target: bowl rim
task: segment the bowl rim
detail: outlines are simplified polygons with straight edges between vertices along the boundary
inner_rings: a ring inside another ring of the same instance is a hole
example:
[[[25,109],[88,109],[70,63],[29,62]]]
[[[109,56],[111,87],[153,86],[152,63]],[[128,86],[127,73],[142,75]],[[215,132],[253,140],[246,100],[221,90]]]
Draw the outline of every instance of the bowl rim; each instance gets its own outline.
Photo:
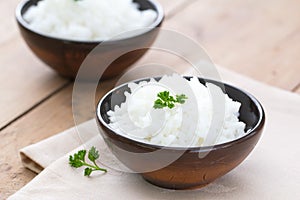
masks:
[[[142,33],[135,34],[131,36],[117,39],[99,40],[82,40],[70,39],[53,36],[48,35],[39,31],[34,30],[30,27],[28,22],[26,22],[22,15],[22,11],[24,6],[29,3],[33,1],[31,0],[22,0],[17,6],[15,12],[15,16],[17,21],[22,27],[31,32],[43,37],[56,40],[67,43],[82,44],[82,43],[91,44],[100,44],[98,43],[109,44],[125,41],[129,39],[135,38],[150,32],[161,25],[164,19],[164,11],[160,3],[156,0],[144,0],[149,2],[153,5],[155,9],[154,10],[157,14],[155,21],[148,26],[143,28],[146,30],[141,32]],[[39,0],[37,1],[41,1],[43,0]]]
[[[202,80],[213,84],[217,83],[218,84],[222,84],[226,87],[230,87],[244,94],[249,97],[251,101],[255,104],[256,108],[258,109],[259,117],[258,121],[253,128],[249,129],[248,133],[240,138],[223,143],[214,145],[207,146],[191,147],[169,146],[165,146],[152,144],[135,140],[131,138],[118,133],[104,121],[101,115],[100,107],[103,103],[105,98],[112,93],[125,86],[132,82],[138,82],[147,80],[151,78],[160,78],[163,76],[159,76],[155,77],[146,77],[138,79],[133,80],[122,84],[112,89],[105,94],[99,101],[96,108],[96,115],[97,121],[101,123],[105,128],[109,129],[111,133],[115,136],[119,137],[133,143],[138,146],[145,148],[158,149],[162,149],[176,151],[187,151],[200,153],[229,147],[237,144],[247,140],[257,134],[263,128],[265,121],[265,112],[262,105],[253,95],[246,91],[230,84],[218,81],[197,76],[182,76],[185,78],[197,77],[197,78]]]

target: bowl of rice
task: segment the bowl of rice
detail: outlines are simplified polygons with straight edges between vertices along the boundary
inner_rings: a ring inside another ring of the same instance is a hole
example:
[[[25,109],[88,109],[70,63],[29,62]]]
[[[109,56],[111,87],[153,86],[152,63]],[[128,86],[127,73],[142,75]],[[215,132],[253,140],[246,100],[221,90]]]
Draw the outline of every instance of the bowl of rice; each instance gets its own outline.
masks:
[[[102,75],[102,79],[108,79],[119,75],[140,58],[147,51],[147,47],[151,46],[159,32],[157,28],[161,26],[164,18],[163,10],[159,3],[154,0],[116,0],[108,1],[86,0],[22,0],[16,8],[16,19],[22,36],[26,43],[36,56],[63,77],[74,79],[80,67],[88,55],[89,57],[89,63],[92,67],[90,71],[84,75],[86,79],[100,79],[95,76],[94,70],[100,70]],[[102,60],[114,60],[108,65]],[[133,51],[127,52],[126,49],[134,49]],[[126,52],[120,55],[120,52]],[[137,31],[140,29],[144,31]]]
[[[253,149],[261,136],[265,120],[265,116],[263,108],[256,98],[247,92],[235,87],[218,81],[194,77],[173,75],[160,77],[140,79],[118,86],[106,94],[98,103],[96,114],[100,132],[111,152],[116,156],[119,161],[134,173],[141,174],[145,180],[157,186],[172,189],[192,189],[204,187],[218,178],[224,175],[239,165],[249,154]],[[181,89],[185,93],[180,95],[172,87],[179,88],[183,85],[187,85],[190,89]],[[223,100],[214,102],[214,97],[212,90]],[[214,123],[215,115],[221,116],[221,123]],[[214,106],[221,104],[221,111],[214,112]],[[167,103],[167,99],[174,103]],[[168,87],[168,91],[163,91]]]

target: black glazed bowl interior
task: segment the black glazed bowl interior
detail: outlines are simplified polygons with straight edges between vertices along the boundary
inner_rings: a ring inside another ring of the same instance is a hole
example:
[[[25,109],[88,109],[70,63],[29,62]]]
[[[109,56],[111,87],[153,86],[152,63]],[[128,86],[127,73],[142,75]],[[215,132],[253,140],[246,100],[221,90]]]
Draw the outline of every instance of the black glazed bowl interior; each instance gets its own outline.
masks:
[[[126,84],[116,87],[105,95],[99,102],[97,108],[97,120],[101,134],[115,156],[125,165],[132,170],[141,174],[149,182],[161,187],[173,189],[184,189],[199,188],[208,184],[232,170],[242,162],[254,148],[258,141],[261,135],[265,120],[265,114],[261,105],[255,97],[244,91],[233,86],[212,80],[198,78],[202,84],[211,83],[222,87],[224,84],[224,92],[228,94],[231,99],[241,102],[240,114],[239,119],[245,123],[248,133],[244,136],[238,139],[228,142],[208,147],[189,147],[185,148],[175,147],[166,147],[139,142],[135,140],[119,134],[109,126],[110,121],[107,112],[113,109],[115,105],[119,105],[125,101],[124,91],[131,91]],[[179,158],[169,165],[157,170],[146,172],[140,172],[149,166],[152,166],[177,153],[181,155]],[[159,156],[153,157],[138,156],[140,154],[151,153],[159,150]],[[149,81],[149,79],[142,79],[134,82]],[[206,156],[199,157],[201,154]],[[188,79],[191,77],[184,77]],[[114,96],[112,102],[112,95]],[[136,156],[132,156],[134,153]]]
[[[145,53],[154,41],[159,31],[157,28],[161,26],[164,18],[164,13],[160,4],[155,0],[133,0],[140,6],[140,10],[153,9],[157,14],[157,18],[153,23],[149,25],[149,30],[139,33],[139,34],[119,39],[106,41],[84,41],[63,39],[61,38],[49,36],[31,29],[28,22],[24,20],[23,15],[28,9],[29,7],[37,5],[40,0],[22,0],[16,8],[16,19],[22,36],[28,46],[36,56],[59,74],[65,77],[73,79],[75,78],[79,69],[85,59],[89,54],[89,63],[86,64],[92,68],[88,72],[82,75],[84,79],[98,80],[94,72],[100,69],[102,75],[102,79],[108,79],[119,75],[145,54]],[[136,49],[136,50],[120,55],[120,52],[126,51],[129,49]],[[103,59],[114,62],[109,64],[105,63]],[[95,49],[100,43],[101,47]],[[95,50],[91,53],[94,48]]]

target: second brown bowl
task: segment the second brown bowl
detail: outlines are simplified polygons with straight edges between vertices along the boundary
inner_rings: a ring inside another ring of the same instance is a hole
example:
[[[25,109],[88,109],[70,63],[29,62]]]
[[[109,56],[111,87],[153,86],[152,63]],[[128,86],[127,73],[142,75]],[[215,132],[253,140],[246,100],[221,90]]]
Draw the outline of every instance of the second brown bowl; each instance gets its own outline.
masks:
[[[94,70],[95,71],[103,68],[102,79],[112,78],[121,74],[126,69],[140,58],[148,49],[144,47],[150,47],[158,33],[158,29],[154,28],[160,27],[164,18],[164,13],[159,3],[154,0],[135,0],[135,2],[140,5],[140,10],[151,9],[157,12],[157,19],[149,26],[149,30],[137,35],[130,37],[126,37],[122,39],[111,40],[107,42],[105,41],[84,41],[70,40],[53,37],[35,31],[31,29],[28,23],[24,20],[23,15],[31,6],[35,6],[40,0],[23,0],[18,6],[16,10],[16,18],[22,36],[26,43],[36,56],[62,76],[73,79],[75,78],[80,67],[88,55],[90,56],[88,65],[91,69],[84,73],[81,78],[88,79],[97,80],[100,78],[95,76]],[[128,49],[136,49],[136,50],[120,55],[123,49],[125,51]],[[104,60],[113,60],[113,62],[108,64],[110,65],[106,70],[107,64]],[[100,47],[95,49],[92,54],[90,54],[93,49],[99,45],[101,43]]]
[[[97,121],[99,125],[100,131],[106,142],[115,156],[126,166],[130,169],[141,174],[149,182],[161,187],[173,189],[187,189],[203,187],[229,172],[241,163],[253,149],[260,138],[265,119],[265,115],[261,104],[250,94],[242,90],[224,83],[225,92],[234,100],[241,102],[240,114],[239,119],[245,123],[248,133],[244,136],[238,139],[225,143],[213,146],[201,147],[188,147],[184,148],[178,147],[167,147],[149,144],[137,141],[119,134],[109,126],[110,121],[107,112],[115,107],[125,101],[124,91],[131,92],[126,83],[114,89],[105,95],[100,101],[97,108]],[[146,169],[154,168],[162,163],[167,159],[178,156],[173,162],[161,168],[150,171]],[[199,78],[200,82],[204,84],[206,82],[221,86],[223,83],[211,80],[206,80]],[[136,81],[137,82],[145,80],[149,82],[149,78]],[[157,153],[152,155],[153,151]]]

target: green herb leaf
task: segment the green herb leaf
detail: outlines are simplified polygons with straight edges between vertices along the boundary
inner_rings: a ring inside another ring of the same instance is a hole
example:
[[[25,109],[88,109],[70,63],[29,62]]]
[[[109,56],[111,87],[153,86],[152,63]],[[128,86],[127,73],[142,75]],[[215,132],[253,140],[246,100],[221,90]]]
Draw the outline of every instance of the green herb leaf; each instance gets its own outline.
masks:
[[[154,103],[154,108],[156,109],[160,109],[164,107],[165,107],[165,106],[161,99],[157,99]]]
[[[90,176],[93,170],[91,168],[87,167],[88,168],[85,168],[84,172],[84,176]]]
[[[182,94],[180,95],[176,95],[176,102],[180,103],[181,104],[185,103],[186,98],[187,99],[186,95]]]
[[[86,150],[80,150],[77,154],[78,159],[84,161],[85,160]]]
[[[164,91],[157,94],[159,95],[156,95],[164,101],[168,101],[169,99],[169,91]]]
[[[157,94],[157,97],[160,97],[156,100],[155,101],[153,107],[156,109],[161,109],[167,107],[171,109],[175,107],[175,103],[177,103],[181,104],[185,103],[185,100],[188,99],[186,95],[182,94],[180,95],[176,95],[176,97],[170,96],[170,95],[169,91],[164,91]]]
[[[92,147],[91,148],[88,153],[88,157],[90,161],[94,162],[95,160],[99,158],[99,153],[94,146]]]
[[[76,153],[72,156],[71,154],[69,157],[69,163],[71,167],[79,168],[83,166],[87,166],[86,167],[84,171],[84,176],[90,176],[93,171],[98,171],[96,170],[107,172],[107,170],[103,168],[101,168],[97,165],[96,161],[99,157],[99,153],[95,147],[94,146],[89,150],[88,154],[88,158],[93,164],[93,165],[86,162],[85,160],[86,152],[87,154],[86,150],[81,150]]]
[[[85,161],[86,150],[81,150],[79,151],[77,152],[79,153],[75,153],[74,156],[70,156],[69,159],[69,164],[73,167],[78,168],[82,166],[83,166],[83,164]]]

